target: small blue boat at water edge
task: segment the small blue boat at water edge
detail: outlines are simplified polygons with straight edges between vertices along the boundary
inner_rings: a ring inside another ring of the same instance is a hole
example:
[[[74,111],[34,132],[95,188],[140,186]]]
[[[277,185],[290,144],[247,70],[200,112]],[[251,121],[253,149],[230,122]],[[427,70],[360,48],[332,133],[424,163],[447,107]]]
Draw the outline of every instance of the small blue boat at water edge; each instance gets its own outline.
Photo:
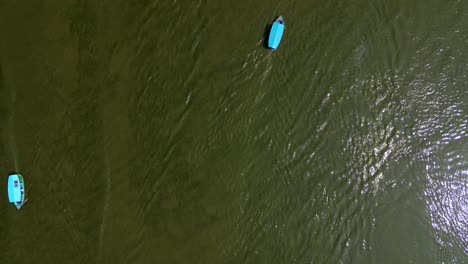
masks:
[[[279,16],[273,23],[271,29],[269,33],[268,42],[268,48],[273,49],[277,49],[280,43],[285,27],[285,25],[284,20],[282,16]]]
[[[25,195],[24,180],[21,174],[10,174],[8,178],[8,192],[9,202],[13,203],[17,208],[19,210],[24,203],[25,201]]]

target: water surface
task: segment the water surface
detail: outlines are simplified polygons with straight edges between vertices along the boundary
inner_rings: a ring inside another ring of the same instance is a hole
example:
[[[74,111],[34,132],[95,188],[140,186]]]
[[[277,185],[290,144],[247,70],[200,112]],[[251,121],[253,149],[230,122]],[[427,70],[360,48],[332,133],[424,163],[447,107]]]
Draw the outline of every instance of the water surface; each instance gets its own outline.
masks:
[[[468,2],[434,0],[272,1],[77,1],[0,1],[0,9],[0,153],[0,188],[6,191],[0,206],[0,263],[466,263],[468,256],[468,33]],[[28,200],[20,212],[7,202],[6,175],[14,170],[25,175]],[[264,29],[278,15],[285,16],[286,32],[277,52],[264,49]]]

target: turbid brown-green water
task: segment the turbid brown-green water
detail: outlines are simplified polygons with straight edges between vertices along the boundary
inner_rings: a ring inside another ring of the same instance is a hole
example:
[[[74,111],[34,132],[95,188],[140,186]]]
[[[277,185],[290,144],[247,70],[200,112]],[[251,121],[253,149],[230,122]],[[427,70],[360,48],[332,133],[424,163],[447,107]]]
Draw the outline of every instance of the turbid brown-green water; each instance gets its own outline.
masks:
[[[214,263],[468,263],[468,1],[429,0],[195,1],[5,1],[0,1],[0,193],[0,263]],[[7,174],[15,170],[25,176],[28,201],[19,212],[7,199]],[[285,16],[286,31],[278,51],[265,50],[263,42],[264,27],[278,15]]]

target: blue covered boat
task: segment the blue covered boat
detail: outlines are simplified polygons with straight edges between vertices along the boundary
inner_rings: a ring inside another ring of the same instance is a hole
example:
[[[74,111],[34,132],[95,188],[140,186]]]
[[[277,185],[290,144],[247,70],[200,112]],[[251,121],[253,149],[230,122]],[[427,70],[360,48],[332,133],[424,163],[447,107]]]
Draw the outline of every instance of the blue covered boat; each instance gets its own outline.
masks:
[[[8,178],[8,194],[9,200],[12,204],[13,203],[19,210],[25,201],[25,195],[24,180],[21,174],[10,174]]]
[[[282,16],[279,16],[273,23],[269,34],[268,41],[268,48],[273,49],[277,49],[280,43],[285,27],[285,25],[284,20]]]

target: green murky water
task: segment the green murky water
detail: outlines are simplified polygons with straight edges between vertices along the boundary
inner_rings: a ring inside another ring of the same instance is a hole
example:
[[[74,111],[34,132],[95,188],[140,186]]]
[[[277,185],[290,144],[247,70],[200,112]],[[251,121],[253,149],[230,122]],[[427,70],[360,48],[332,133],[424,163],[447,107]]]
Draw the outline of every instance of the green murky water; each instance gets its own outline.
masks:
[[[0,174],[5,176],[0,185],[3,194],[0,206],[0,263],[467,263],[468,247],[468,1],[417,0],[249,1],[77,1],[0,1]],[[28,200],[20,211],[7,202],[6,175],[14,170],[25,175]],[[264,29],[278,15],[284,15],[287,29],[278,51],[271,52],[263,47]]]

